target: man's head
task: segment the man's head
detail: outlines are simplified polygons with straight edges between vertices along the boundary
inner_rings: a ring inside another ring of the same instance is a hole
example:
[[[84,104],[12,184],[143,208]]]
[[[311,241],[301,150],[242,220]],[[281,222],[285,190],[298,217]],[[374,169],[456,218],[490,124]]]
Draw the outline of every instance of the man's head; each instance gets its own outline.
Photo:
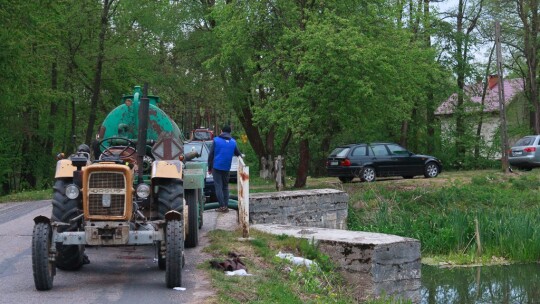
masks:
[[[228,125],[224,125],[221,130],[223,131],[221,132],[227,133],[231,133],[231,131],[232,131],[230,126]]]

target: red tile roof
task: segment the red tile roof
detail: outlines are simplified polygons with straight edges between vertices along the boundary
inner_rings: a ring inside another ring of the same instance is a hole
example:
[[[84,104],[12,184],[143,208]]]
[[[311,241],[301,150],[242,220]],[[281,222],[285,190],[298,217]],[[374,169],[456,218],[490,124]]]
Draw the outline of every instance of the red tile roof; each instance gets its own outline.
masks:
[[[518,94],[524,91],[524,83],[523,79],[520,78],[516,79],[503,79],[504,89],[504,101],[506,105]],[[499,89],[498,86],[489,86],[494,88],[487,90],[484,105],[484,112],[494,112],[499,110],[499,98],[498,93]],[[435,112],[435,115],[446,115],[453,114],[456,102],[457,102],[457,93],[454,93],[445,101],[439,106]],[[481,104],[483,84],[479,83],[474,85],[466,86],[465,90],[465,94],[471,97],[472,102],[479,105]]]

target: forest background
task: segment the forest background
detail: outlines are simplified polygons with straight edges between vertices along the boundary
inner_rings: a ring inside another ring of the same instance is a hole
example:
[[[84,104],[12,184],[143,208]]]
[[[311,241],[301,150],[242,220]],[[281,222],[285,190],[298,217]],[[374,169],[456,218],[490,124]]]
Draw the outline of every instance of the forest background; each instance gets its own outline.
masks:
[[[234,137],[248,139],[239,143],[253,171],[257,172],[261,157],[285,155],[288,175],[295,177],[294,187],[304,187],[308,176],[323,176],[326,156],[338,144],[365,141],[395,141],[415,152],[434,155],[442,159],[445,169],[465,169],[495,166],[497,161],[485,159],[479,151],[490,148],[477,131],[482,122],[483,110],[470,111],[464,87],[497,72],[493,59],[495,20],[501,21],[505,77],[525,78],[525,95],[530,104],[530,120],[520,129],[509,130],[513,135],[540,134],[540,107],[538,96],[539,2],[531,0],[494,1],[490,0],[453,0],[454,5],[444,11],[437,11],[438,3],[428,0],[180,0],[176,1],[132,0],[46,0],[32,1],[0,0],[0,95],[2,111],[0,118],[0,195],[31,189],[52,188],[57,152],[71,153],[78,144],[91,142],[102,120],[136,84],[150,83],[150,94],[161,96],[161,106],[185,132],[200,126],[218,128],[225,123],[233,123]],[[442,134],[434,112],[440,103],[458,92],[452,134]]]

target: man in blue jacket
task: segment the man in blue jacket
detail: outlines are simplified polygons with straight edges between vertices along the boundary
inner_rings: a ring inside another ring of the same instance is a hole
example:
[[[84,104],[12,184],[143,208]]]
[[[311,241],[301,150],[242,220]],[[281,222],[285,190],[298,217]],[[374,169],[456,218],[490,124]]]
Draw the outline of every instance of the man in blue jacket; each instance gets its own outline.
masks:
[[[240,156],[241,154],[237,146],[236,142],[231,136],[231,126],[226,125],[221,129],[222,133],[213,139],[213,144],[210,149],[208,161],[208,170],[213,176],[216,194],[219,204],[218,212],[228,212],[229,190],[229,175],[233,156]]]

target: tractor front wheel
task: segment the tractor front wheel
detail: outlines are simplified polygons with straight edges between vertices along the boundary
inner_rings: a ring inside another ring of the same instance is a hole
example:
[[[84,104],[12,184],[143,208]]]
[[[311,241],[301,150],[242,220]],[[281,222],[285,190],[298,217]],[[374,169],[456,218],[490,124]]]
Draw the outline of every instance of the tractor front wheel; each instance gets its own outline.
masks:
[[[34,227],[32,241],[32,263],[34,282],[37,290],[50,290],[53,286],[53,281],[55,273],[55,264],[49,259],[49,255],[51,246],[51,239],[52,235],[51,226],[47,223],[37,223]]]
[[[183,225],[182,221],[176,220],[167,221],[166,230],[166,279],[166,284],[168,288],[180,287],[182,283],[183,254],[184,249],[183,230]]]

